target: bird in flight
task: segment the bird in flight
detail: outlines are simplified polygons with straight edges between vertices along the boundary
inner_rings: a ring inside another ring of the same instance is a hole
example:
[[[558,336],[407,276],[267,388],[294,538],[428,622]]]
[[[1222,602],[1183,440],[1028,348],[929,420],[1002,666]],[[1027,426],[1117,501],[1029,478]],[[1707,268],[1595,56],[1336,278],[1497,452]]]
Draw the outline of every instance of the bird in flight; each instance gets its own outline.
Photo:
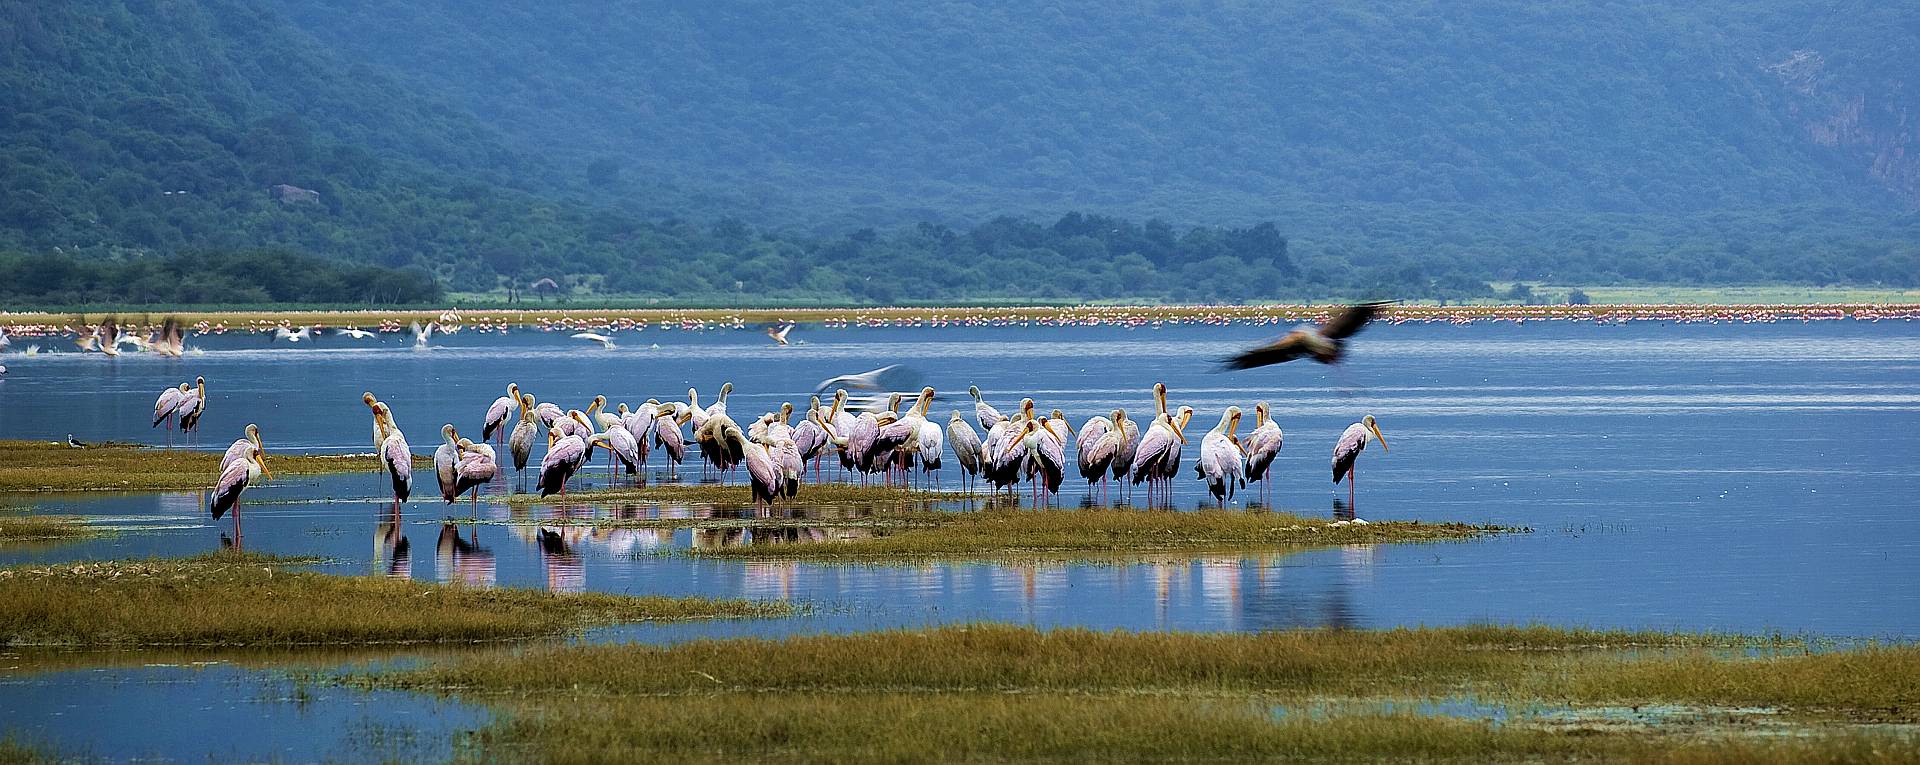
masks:
[[[776,328],[771,326],[766,328],[766,334],[780,346],[785,346],[790,344],[787,338],[788,334],[797,326],[791,323],[786,323]]]
[[[575,339],[587,340],[601,344],[602,348],[609,351],[617,346],[611,337],[599,333],[591,332],[581,332],[570,335],[570,338]]]
[[[1335,364],[1344,357],[1346,339],[1358,333],[1382,308],[1394,301],[1377,301],[1352,305],[1318,325],[1300,325],[1275,341],[1242,352],[1222,361],[1224,368],[1235,370],[1248,369],[1286,362],[1303,357],[1310,357],[1323,364]]]

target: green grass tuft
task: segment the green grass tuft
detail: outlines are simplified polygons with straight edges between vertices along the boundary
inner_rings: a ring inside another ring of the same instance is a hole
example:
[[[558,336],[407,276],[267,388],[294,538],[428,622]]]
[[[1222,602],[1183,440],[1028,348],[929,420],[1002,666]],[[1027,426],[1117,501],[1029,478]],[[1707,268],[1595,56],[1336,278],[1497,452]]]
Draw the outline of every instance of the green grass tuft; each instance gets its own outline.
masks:
[[[245,554],[219,553],[189,559],[94,562],[0,568],[0,639],[11,645],[51,645],[93,647],[130,647],[164,645],[257,646],[480,642],[529,638],[618,622],[701,618],[781,616],[792,612],[787,604],[593,593],[559,594],[523,589],[475,589],[399,580],[341,576],[287,570],[287,566],[310,561]]]
[[[25,542],[52,542],[75,541],[103,535],[104,532],[87,524],[85,519],[73,516],[0,514],[0,545]]]
[[[1456,523],[1384,522],[1345,524],[1275,512],[1226,510],[1177,511],[1116,508],[1030,510],[1013,507],[959,512],[901,511],[875,515],[902,523],[906,527],[861,538],[828,542],[697,548],[687,554],[710,557],[861,561],[912,560],[943,558],[993,559],[1014,558],[1065,558],[1172,553],[1271,551],[1354,544],[1458,540],[1518,530]]]
[[[616,760],[839,762],[998,761],[1059,762],[1276,759],[1340,760],[1748,762],[1903,762],[1920,755],[1920,740],[1910,728],[1832,727],[1834,716],[1914,723],[1913,646],[1812,654],[1779,639],[1488,626],[1377,631],[1300,630],[1250,634],[1130,633],[976,625],[865,634],[697,641],[675,645],[553,646],[451,660],[357,680],[370,685],[452,693],[497,707],[496,722],[470,738],[464,759],[561,762]],[[1527,710],[1598,705],[1697,704],[1722,722],[1664,728],[1531,720]],[[1506,724],[1413,713],[1419,701],[1466,697],[1513,711]],[[1763,735],[1743,713],[1716,710],[1731,704],[1767,707],[1754,715],[1782,718]],[[1862,678],[1891,679],[1869,690]]]
[[[219,479],[215,472],[222,454],[218,452],[162,449],[130,444],[107,443],[74,450],[63,443],[17,440],[0,440],[0,492],[158,491],[208,489]],[[314,456],[276,454],[269,448],[266,460],[268,468],[277,475],[306,475],[379,470],[379,463],[372,455]],[[431,465],[429,457],[415,456],[415,468]]]

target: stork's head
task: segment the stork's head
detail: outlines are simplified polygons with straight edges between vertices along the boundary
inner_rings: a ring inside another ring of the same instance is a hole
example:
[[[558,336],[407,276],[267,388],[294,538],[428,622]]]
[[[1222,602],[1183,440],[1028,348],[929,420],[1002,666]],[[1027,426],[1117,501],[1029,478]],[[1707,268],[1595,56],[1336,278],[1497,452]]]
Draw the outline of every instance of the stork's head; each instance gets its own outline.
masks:
[[[1379,442],[1384,453],[1389,452],[1386,440],[1381,432],[1373,415],[1368,414],[1363,417],[1362,424],[1365,428],[1369,430]]]

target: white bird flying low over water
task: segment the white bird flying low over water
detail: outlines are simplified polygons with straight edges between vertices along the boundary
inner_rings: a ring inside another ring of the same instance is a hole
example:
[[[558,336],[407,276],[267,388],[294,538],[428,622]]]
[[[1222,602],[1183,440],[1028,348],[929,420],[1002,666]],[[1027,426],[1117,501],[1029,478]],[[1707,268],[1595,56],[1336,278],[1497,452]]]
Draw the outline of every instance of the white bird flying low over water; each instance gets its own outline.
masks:
[[[791,323],[788,323],[778,327],[768,327],[765,332],[779,346],[785,346],[790,345],[788,338],[789,333],[797,326]]]
[[[291,331],[285,327],[277,327],[272,331],[271,340],[276,341],[284,340],[291,343],[296,343],[312,338],[313,328],[309,326],[304,326],[295,331]]]
[[[334,330],[335,335],[343,335],[353,339],[366,339],[376,337],[376,333],[355,327],[342,327]]]
[[[599,333],[591,332],[581,332],[570,335],[570,338],[577,339],[586,340],[599,343],[604,350],[609,350],[614,349],[616,345],[611,337]]]
[[[1248,350],[1222,361],[1224,368],[1234,370],[1248,369],[1286,362],[1303,357],[1310,357],[1323,364],[1334,364],[1339,362],[1345,354],[1345,340],[1362,330],[1375,315],[1393,301],[1377,301],[1353,305],[1336,314],[1320,325],[1301,325],[1271,343]]]
[[[864,391],[894,391],[920,387],[917,381],[918,376],[911,369],[899,364],[893,364],[862,373],[838,376],[824,380],[817,384],[813,392],[817,394],[836,387]]]
[[[414,339],[414,350],[425,350],[429,348],[429,340],[438,325],[430,323],[423,327],[417,321],[410,323],[410,331]]]

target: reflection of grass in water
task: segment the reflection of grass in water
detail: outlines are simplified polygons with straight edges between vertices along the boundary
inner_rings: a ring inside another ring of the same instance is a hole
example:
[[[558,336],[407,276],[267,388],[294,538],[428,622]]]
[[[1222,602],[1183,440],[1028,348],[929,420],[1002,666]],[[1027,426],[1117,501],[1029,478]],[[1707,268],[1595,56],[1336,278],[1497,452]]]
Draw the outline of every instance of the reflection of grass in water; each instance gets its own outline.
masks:
[[[27,543],[54,543],[79,540],[104,535],[106,532],[88,525],[84,519],[72,516],[0,514],[0,545]]]
[[[701,548],[690,551],[694,556],[840,560],[1027,557],[1075,557],[1133,553],[1257,551],[1303,547],[1394,542],[1417,542],[1465,539],[1513,530],[1497,527],[1450,523],[1386,522],[1343,524],[1282,513],[1223,510],[1178,511],[1113,508],[1040,510],[1006,508],[959,512],[919,511],[876,511],[876,517],[909,522],[913,525],[872,537],[823,543]]]
[[[691,598],[637,597],[596,593],[559,594],[519,589],[485,590],[433,585],[413,581],[340,576],[287,570],[288,561],[252,555],[218,554],[187,559],[97,562],[0,568],[0,638],[15,645],[107,646],[177,645],[344,645],[413,642],[435,643],[522,639],[615,622],[722,617],[778,616],[791,612],[787,605]]]
[[[599,504],[619,502],[680,502],[748,506],[752,503],[749,487],[744,484],[719,485],[658,484],[650,486],[574,491],[563,497],[557,494],[542,498],[534,493],[514,494],[501,498],[510,505],[559,504]],[[858,504],[895,505],[902,503],[920,503],[964,499],[970,495],[952,492],[925,491],[879,486],[866,487],[835,483],[803,485],[797,498],[784,502],[781,507],[805,507],[830,504]]]
[[[0,439],[0,492],[85,491],[110,490],[130,491],[195,490],[210,488],[219,478],[215,473],[222,453],[216,452],[160,449],[128,444],[102,444],[74,450],[61,443]],[[274,454],[270,442],[266,461],[269,469],[277,475],[306,475],[379,470],[379,464],[372,455],[320,456]],[[415,456],[415,468],[431,465],[429,457]]]
[[[534,518],[485,522],[513,525],[718,529],[861,528],[882,531],[875,536],[826,542],[695,548],[686,553],[706,557],[864,561],[908,560],[938,558],[1085,558],[1116,554],[1255,551],[1355,544],[1454,540],[1525,530],[1468,524],[1405,522],[1341,523],[1276,512],[1205,509],[1193,512],[1127,508],[935,510],[933,502],[954,497],[941,493],[831,484],[808,487],[800,497],[775,511],[796,513],[807,517],[624,518],[601,515],[567,518]],[[568,497],[568,503],[596,506],[618,501],[699,502],[744,509],[749,502],[745,486],[670,486],[583,492]]]
[[[1302,630],[1248,634],[1120,633],[978,625],[852,635],[690,642],[667,647],[636,645],[568,646],[470,658],[360,679],[368,684],[457,693],[508,712],[474,739],[474,759],[526,755],[550,761],[657,758],[809,760],[1209,760],[1281,757],[1387,759],[1418,757],[1466,761],[1592,758],[1673,761],[1907,761],[1920,754],[1920,738],[1896,731],[1819,731],[1837,718],[1920,721],[1920,651],[1910,646],[1827,653],[1794,652],[1790,642],[1722,637],[1486,626],[1378,631]],[[1507,724],[1382,711],[1386,701],[1446,698],[1465,693],[1504,704],[1688,704],[1779,709],[1806,738],[1697,738],[1694,733],[1735,733],[1739,720],[1711,729],[1567,727],[1514,718]],[[1777,650],[1752,655],[1740,649],[1757,645]]]

